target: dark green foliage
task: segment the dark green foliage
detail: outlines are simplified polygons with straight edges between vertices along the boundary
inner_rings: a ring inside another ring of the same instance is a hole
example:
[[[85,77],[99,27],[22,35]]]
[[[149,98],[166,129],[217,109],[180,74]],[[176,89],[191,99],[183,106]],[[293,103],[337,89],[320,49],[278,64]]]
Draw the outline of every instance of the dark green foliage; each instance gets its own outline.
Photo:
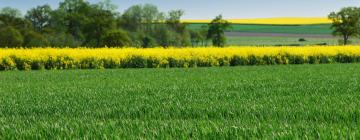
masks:
[[[0,10],[0,29],[4,29],[7,27],[11,27],[19,31],[24,38],[24,42],[16,45],[24,47],[42,47],[48,45],[55,47],[94,47],[115,46],[142,47],[147,48],[157,46],[167,47],[171,46],[176,47],[181,47],[190,46],[193,42],[189,31],[184,23],[180,22],[181,17],[185,14],[183,10],[172,10],[167,13],[160,12],[156,6],[151,4],[135,5],[127,9],[123,14],[119,14],[116,9],[116,6],[112,4],[111,0],[106,0],[93,4],[88,1],[80,0],[64,0],[59,3],[58,9],[53,9],[48,5],[38,6],[29,10],[23,18],[19,10],[12,8],[6,7]],[[7,44],[1,44],[2,47],[9,45]],[[203,38],[201,42],[204,43]],[[116,33],[116,31],[122,31]],[[16,40],[17,38],[12,39]]]
[[[206,34],[207,36],[207,31],[205,32],[201,30],[190,30],[190,33],[189,31],[192,46],[204,46],[207,41]]]
[[[157,46],[156,45],[156,40],[152,37],[148,35],[144,35],[146,36],[143,36],[140,38],[141,42],[141,47],[144,48],[149,48]]]
[[[333,34],[336,35],[341,35],[343,38],[343,44],[345,45],[349,44],[348,39],[349,41],[350,37],[355,36],[360,34],[360,8],[356,7],[347,7],[342,9],[338,12],[337,13],[333,12],[329,15],[329,17],[333,22],[331,28],[333,28],[334,29]]]
[[[297,41],[301,42],[308,41],[304,38],[301,38]]]
[[[0,47],[10,47],[8,48],[15,47],[21,47],[22,43],[23,43],[24,39],[20,32],[16,29],[10,26],[8,27],[0,28]]]
[[[48,47],[50,44],[47,37],[46,37],[39,33],[31,31],[29,31],[29,32],[25,34],[24,40],[23,47]]]
[[[134,56],[129,59],[129,60],[121,62],[121,67],[124,68],[146,68],[148,66],[146,58],[145,58],[141,56]]]
[[[50,44],[50,46],[55,47],[69,47],[73,48],[78,47],[82,45],[82,42],[79,41],[75,39],[72,35],[62,32],[63,33],[49,34],[45,34]]]
[[[131,43],[131,39],[126,31],[120,30],[115,30],[107,33],[102,40],[102,46],[113,47],[120,47],[129,46]]]
[[[168,13],[168,17],[166,19],[166,24],[168,24],[170,28],[171,28],[177,32],[179,33],[183,33],[185,30],[185,26],[186,28],[185,24],[181,23],[180,18],[184,15],[184,11],[180,10],[173,10]]]
[[[329,65],[266,66],[214,68],[184,69],[166,69],[88,70],[12,72],[0,72],[0,93],[0,139],[82,139],[86,138],[101,139],[358,139],[360,126],[360,88],[358,84],[360,77],[360,64],[333,64]]]
[[[44,28],[50,28],[52,17],[52,12],[53,12],[50,6],[48,5],[44,5],[42,6],[37,6],[37,7],[32,9],[28,11],[25,17],[25,18],[31,22],[34,28],[37,32],[42,32],[46,29]]]
[[[119,30],[121,29],[116,29],[116,24],[115,13],[102,9],[92,8],[87,15],[88,16],[93,17],[87,20],[86,25],[85,24],[83,31],[85,34],[85,40],[84,44],[86,44],[86,46],[101,47],[102,47],[101,44],[102,40],[101,39],[105,37],[105,38],[109,36],[108,32],[114,32],[114,30]],[[121,34],[126,34],[127,36],[127,33],[123,33]]]
[[[220,15],[213,19],[209,25],[208,33],[207,37],[208,39],[212,39],[212,42],[214,46],[223,47],[225,45],[226,41],[226,39],[224,33],[229,26],[230,25],[229,22],[228,22],[222,18],[222,15]]]

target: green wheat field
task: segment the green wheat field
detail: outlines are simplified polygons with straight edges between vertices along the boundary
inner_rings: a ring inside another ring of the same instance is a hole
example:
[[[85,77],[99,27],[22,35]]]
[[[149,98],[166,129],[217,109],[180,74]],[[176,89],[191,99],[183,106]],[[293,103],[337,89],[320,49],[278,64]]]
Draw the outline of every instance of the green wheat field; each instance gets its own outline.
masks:
[[[182,69],[127,69],[105,70],[72,70],[50,71],[12,71],[0,72],[0,139],[75,139],[79,138],[90,139],[219,139],[257,139],[261,138],[280,139],[306,138],[311,139],[360,139],[360,64],[330,64],[328,65],[256,66]]]

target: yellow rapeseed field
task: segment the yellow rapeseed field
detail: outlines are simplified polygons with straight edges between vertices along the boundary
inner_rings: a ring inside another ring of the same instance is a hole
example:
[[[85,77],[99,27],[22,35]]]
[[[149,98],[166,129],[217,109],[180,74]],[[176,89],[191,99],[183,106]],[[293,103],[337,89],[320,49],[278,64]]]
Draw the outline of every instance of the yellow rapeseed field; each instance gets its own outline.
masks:
[[[285,17],[283,18],[263,18],[245,19],[227,19],[230,23],[241,24],[262,24],[281,25],[297,25],[316,24],[328,24],[332,22],[332,21],[327,18],[317,17],[308,18],[296,17]],[[210,20],[182,20],[182,22],[191,23],[209,23],[212,21]]]
[[[19,70],[38,69],[74,69],[78,68],[82,69],[93,68],[143,68],[147,67],[151,68],[168,67],[184,67],[219,66],[253,65],[274,64],[299,64],[308,63],[312,64],[321,63],[339,63],[360,62],[360,46],[330,46],[322,47],[318,46],[296,47],[234,47],[218,48],[214,47],[202,48],[151,48],[147,49],[133,48],[101,48],[97,49],[81,48],[65,48],[61,49],[53,48],[15,49],[0,49],[0,69],[4,70],[21,69]]]

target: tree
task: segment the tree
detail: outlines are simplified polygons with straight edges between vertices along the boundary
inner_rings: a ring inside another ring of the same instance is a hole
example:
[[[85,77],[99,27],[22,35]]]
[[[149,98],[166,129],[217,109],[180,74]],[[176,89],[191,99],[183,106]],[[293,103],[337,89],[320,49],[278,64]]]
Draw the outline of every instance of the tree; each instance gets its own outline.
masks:
[[[77,40],[83,41],[84,39],[84,35],[82,31],[82,29],[90,17],[89,18],[88,13],[92,10],[91,6],[88,1],[82,0],[66,0],[63,2],[61,2],[59,7],[57,11],[56,12],[56,16],[58,17],[53,18],[56,20],[57,26],[65,26],[66,33],[68,33],[72,35]]]
[[[205,36],[201,30],[191,30],[190,33],[190,37],[192,45],[193,46],[199,46],[199,45],[201,41],[201,45],[204,45],[204,41],[206,38],[206,34]]]
[[[180,33],[184,32],[185,28],[185,24],[181,23],[181,21],[180,21],[182,16],[183,16],[185,12],[182,10],[173,10],[168,13],[168,18],[167,16],[166,22],[169,26],[177,32]]]
[[[46,37],[51,46],[58,47],[69,47],[73,48],[78,47],[82,45],[82,41],[81,43],[80,41],[75,39],[76,38],[71,35],[72,34],[68,34],[64,32],[55,32],[57,33],[50,34],[46,34]]]
[[[7,7],[0,9],[0,27],[4,27],[11,26],[14,28],[18,29],[20,31],[24,31],[28,30],[28,29],[31,25],[32,24],[28,22],[22,18],[21,12],[17,9],[12,8],[8,7]]]
[[[137,31],[141,31],[142,29],[142,21],[143,23],[142,14],[142,6],[140,5],[136,5],[132,6],[128,9],[125,12],[122,16],[122,21],[121,26],[125,29],[127,30],[136,32]]]
[[[212,39],[212,42],[214,46],[223,47],[225,45],[226,41],[225,35],[224,34],[225,30],[229,27],[229,22],[223,19],[221,14],[211,21],[211,23],[207,26],[209,26],[207,38],[210,39]]]
[[[22,15],[20,10],[9,7],[5,7],[0,10],[0,14],[10,16],[10,17],[21,18],[22,16]]]
[[[113,1],[111,0],[103,0],[96,4],[96,5],[98,8],[99,9],[108,11],[115,12],[115,10],[119,7],[111,2]]]
[[[46,47],[51,44],[48,41],[47,37],[46,37],[41,34],[37,32],[31,31],[30,31],[24,35],[24,39],[23,46],[26,47]]]
[[[115,14],[110,11],[97,8],[92,8],[92,9],[88,14],[89,17],[87,21],[83,27],[82,32],[85,36],[85,40],[84,44],[88,46],[100,46],[101,40],[106,34],[108,32],[116,28],[116,20],[114,15]]]
[[[23,37],[20,32],[16,29],[10,26],[3,28],[0,29],[0,47],[20,47],[23,43]]]
[[[101,40],[103,40],[102,44],[103,46],[114,47],[121,47],[128,46],[131,42],[131,40],[127,32],[122,30],[113,30],[106,34],[104,38]]]
[[[122,16],[121,25],[122,28],[128,30],[132,32],[144,32],[149,33],[153,31],[154,24],[163,20],[163,13],[159,11],[157,7],[151,4],[146,4],[144,5],[135,5],[127,9]]]
[[[51,21],[52,15],[51,16],[52,11],[51,7],[48,5],[42,5],[44,6],[39,6],[28,11],[25,17],[27,20],[31,21],[32,24],[35,30],[39,32],[43,32],[44,28],[48,27],[49,26]]]
[[[346,45],[347,45],[351,36],[359,35],[360,31],[359,33],[360,25],[359,27],[360,17],[360,8],[354,7],[348,7],[342,9],[338,12],[333,12],[328,16],[333,22],[331,28],[334,29],[333,34],[336,35],[341,35],[343,38],[343,44]]]

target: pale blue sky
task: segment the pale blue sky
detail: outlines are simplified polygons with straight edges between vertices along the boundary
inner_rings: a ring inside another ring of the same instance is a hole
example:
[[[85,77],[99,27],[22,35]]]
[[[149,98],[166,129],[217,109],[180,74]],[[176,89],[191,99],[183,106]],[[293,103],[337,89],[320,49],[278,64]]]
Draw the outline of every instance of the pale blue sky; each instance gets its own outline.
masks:
[[[219,14],[223,14],[224,18],[250,18],[273,17],[324,17],[332,11],[336,11],[345,6],[360,6],[360,0],[113,0],[113,3],[119,6],[118,11],[122,12],[131,5],[138,4],[150,3],[158,6],[161,11],[167,11],[171,9],[180,9],[185,10],[186,13],[183,19],[209,19]],[[0,0],[0,7],[4,7],[8,6],[20,9],[23,13],[27,10],[38,5],[49,4],[54,8],[56,8],[61,0]],[[88,0],[93,3],[101,0]]]

